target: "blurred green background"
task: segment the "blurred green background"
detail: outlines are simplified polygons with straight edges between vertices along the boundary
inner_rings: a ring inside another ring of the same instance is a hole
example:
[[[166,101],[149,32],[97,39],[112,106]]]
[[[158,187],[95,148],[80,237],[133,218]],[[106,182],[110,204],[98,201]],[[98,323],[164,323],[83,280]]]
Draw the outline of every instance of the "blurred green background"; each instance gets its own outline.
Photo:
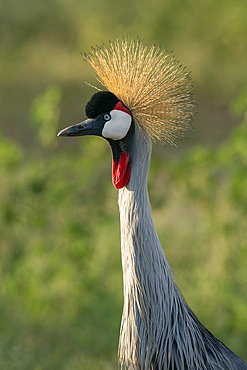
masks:
[[[180,149],[155,145],[149,179],[149,188],[155,225],[183,295],[202,322],[220,339],[247,361],[247,80],[246,66],[247,56],[247,0],[206,0],[202,2],[194,0],[124,0],[69,0],[15,1],[9,0],[0,2],[0,174],[1,178],[0,211],[0,368],[4,370],[29,369],[116,369],[118,339],[123,299],[117,190],[111,185],[111,155],[107,144],[98,138],[70,139],[56,138],[57,131],[66,126],[84,120],[84,105],[94,92],[84,81],[97,85],[90,67],[84,62],[80,52],[89,52],[91,46],[99,45],[124,34],[134,39],[137,35],[150,45],[154,42],[173,52],[191,72],[197,87],[194,94],[199,107],[188,139],[181,142]]]

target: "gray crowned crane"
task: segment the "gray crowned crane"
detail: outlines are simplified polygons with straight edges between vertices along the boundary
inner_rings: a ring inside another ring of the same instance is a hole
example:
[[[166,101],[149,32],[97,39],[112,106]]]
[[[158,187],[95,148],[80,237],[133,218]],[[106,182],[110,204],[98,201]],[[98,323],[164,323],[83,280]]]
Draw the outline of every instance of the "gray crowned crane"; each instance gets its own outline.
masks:
[[[59,132],[58,136],[75,136],[96,135],[106,139],[112,151],[112,179],[114,186],[120,191],[118,200],[121,226],[121,248],[124,294],[124,302],[119,343],[119,360],[121,368],[137,370],[212,370],[221,369],[236,370],[247,369],[247,364],[208,331],[201,323],[184,300],[174,280],[172,272],[159,240],[152,218],[147,187],[147,182],[151,153],[151,138],[174,145],[177,139],[182,137],[190,127],[190,122],[194,113],[193,86],[190,75],[173,57],[154,45],[149,49],[140,40],[132,41],[125,40],[110,42],[109,49],[105,46],[92,49],[90,53],[85,55],[85,59],[91,64],[99,80],[106,90],[96,92],[86,106],[86,120]]]

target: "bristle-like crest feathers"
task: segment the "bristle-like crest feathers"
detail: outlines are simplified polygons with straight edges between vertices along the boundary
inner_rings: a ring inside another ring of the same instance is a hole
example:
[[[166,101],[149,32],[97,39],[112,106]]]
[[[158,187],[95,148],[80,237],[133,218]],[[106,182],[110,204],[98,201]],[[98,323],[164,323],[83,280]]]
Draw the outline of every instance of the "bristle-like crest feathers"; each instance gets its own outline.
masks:
[[[146,129],[152,138],[157,141],[170,143],[175,146],[178,139],[184,137],[187,130],[191,128],[190,123],[194,113],[194,103],[192,95],[193,87],[189,73],[167,52],[153,45],[150,49],[139,40],[136,41],[124,39],[122,41],[110,42],[109,49],[105,46],[92,49],[91,53],[85,55],[85,59],[89,62],[95,71],[99,82],[108,90],[115,94],[131,112],[136,123]]]

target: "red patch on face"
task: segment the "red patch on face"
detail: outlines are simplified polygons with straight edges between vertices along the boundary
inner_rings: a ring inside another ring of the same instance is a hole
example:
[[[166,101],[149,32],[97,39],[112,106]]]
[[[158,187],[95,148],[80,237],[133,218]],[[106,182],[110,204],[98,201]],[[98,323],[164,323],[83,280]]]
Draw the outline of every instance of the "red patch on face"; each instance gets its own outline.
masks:
[[[131,115],[130,111],[123,105],[121,101],[119,101],[115,106],[113,109],[114,110],[119,110],[124,112],[130,115]]]
[[[129,183],[130,175],[129,156],[130,155],[126,152],[122,152],[119,160],[117,164],[113,158],[112,171],[112,181],[114,185],[117,189],[120,189],[127,185],[128,181]]]

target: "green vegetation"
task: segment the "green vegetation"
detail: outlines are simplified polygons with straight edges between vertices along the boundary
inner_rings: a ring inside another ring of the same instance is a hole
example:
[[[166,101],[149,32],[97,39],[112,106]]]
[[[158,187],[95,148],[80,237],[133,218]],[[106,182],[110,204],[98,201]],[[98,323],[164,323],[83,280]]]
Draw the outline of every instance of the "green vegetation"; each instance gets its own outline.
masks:
[[[79,51],[88,51],[91,45],[100,44],[119,35],[139,36],[149,43],[156,42],[171,50],[188,66],[197,85],[196,97],[199,112],[194,123],[195,130],[189,134],[190,140],[182,144],[180,150],[155,146],[149,178],[149,187],[155,225],[183,295],[202,322],[218,337],[247,361],[247,271],[247,104],[246,73],[247,45],[246,0],[216,1],[207,0],[199,4],[196,0],[184,1],[98,1],[14,1],[0,3],[1,60],[0,64],[1,98],[0,171],[1,183],[0,204],[0,368],[4,370],[92,370],[109,370],[117,368],[117,349],[123,299],[117,190],[111,185],[111,166],[110,151],[104,140],[97,138],[56,139],[56,132],[65,126],[82,120],[85,103],[93,92],[83,81],[95,84],[90,67],[84,63]]]

